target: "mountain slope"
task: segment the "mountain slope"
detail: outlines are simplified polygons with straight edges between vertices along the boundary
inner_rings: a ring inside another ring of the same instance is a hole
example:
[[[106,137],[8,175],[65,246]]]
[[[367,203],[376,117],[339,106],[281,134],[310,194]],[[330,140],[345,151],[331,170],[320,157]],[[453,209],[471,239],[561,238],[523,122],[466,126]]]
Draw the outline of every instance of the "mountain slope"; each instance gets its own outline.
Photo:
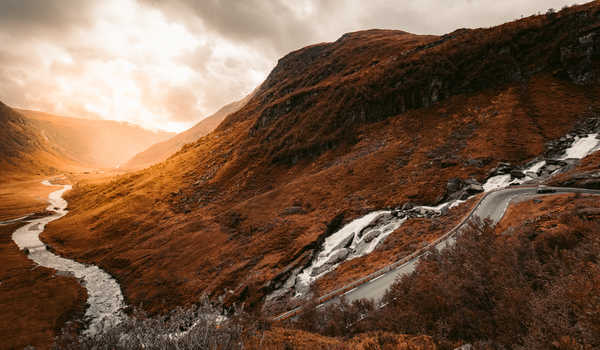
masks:
[[[155,143],[163,141],[171,137],[174,133],[160,132],[153,132],[131,124],[105,120],[93,120],[58,116],[37,111],[17,110],[52,143],[56,146],[60,153],[68,156],[88,166],[103,168],[112,168],[124,163],[137,153]]]
[[[317,254],[322,241],[344,223],[377,209],[399,206],[404,203],[435,204],[445,197],[449,179],[474,177],[481,182],[498,162],[523,163],[543,153],[546,142],[567,134],[591,107],[597,107],[600,90],[600,3],[596,2],[546,16],[535,16],[490,29],[460,30],[440,37],[415,35],[400,31],[374,30],[346,34],[335,42],[310,46],[286,55],[243,108],[227,117],[215,131],[187,146],[162,163],[102,185],[78,185],[68,197],[72,210],[67,217],[50,225],[44,236],[59,253],[97,264],[117,276],[129,301],[135,305],[142,303],[151,311],[165,311],[176,305],[194,302],[201,292],[255,307],[295,269],[305,266]],[[365,270],[387,264],[430,238],[420,229],[409,235],[394,234],[372,254],[380,258],[349,261],[354,269]],[[426,228],[437,223],[424,222]]]
[[[32,122],[19,113],[4,104],[0,101],[0,178],[5,180],[11,178],[18,178],[23,176],[36,175],[50,175],[55,174],[62,170],[77,168],[77,163],[72,159],[56,152],[55,147],[36,127]]]
[[[165,141],[154,144],[144,151],[137,154],[124,165],[123,168],[132,169],[140,169],[165,160],[170,156],[177,152],[183,145],[193,142],[206,135],[216,128],[229,114],[237,111],[245,105],[249,99],[251,95],[241,100],[233,102],[224,106],[210,116],[204,119],[189,129],[172,137]]]

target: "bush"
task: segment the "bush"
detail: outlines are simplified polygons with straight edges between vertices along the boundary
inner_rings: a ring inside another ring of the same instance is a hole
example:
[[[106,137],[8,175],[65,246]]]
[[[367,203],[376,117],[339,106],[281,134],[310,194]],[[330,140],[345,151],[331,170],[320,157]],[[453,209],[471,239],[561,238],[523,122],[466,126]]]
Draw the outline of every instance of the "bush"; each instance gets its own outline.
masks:
[[[559,219],[560,226],[540,232],[526,225],[511,235],[497,235],[493,228],[481,223],[474,225],[460,236],[454,246],[441,252],[434,251],[420,262],[415,273],[405,276],[395,283],[383,300],[388,305],[379,311],[370,306],[359,310],[358,305],[342,303],[300,317],[296,327],[331,336],[348,336],[372,330],[380,330],[401,334],[431,335],[442,348],[466,342],[473,344],[476,348],[525,349],[585,349],[600,348],[600,266],[598,260],[600,253],[600,222],[581,219],[574,212],[565,215]],[[362,312],[364,316],[347,315]]]
[[[258,318],[251,318],[243,312],[237,312],[226,320],[220,315],[218,310],[211,305],[207,298],[203,298],[199,305],[185,309],[181,308],[163,316],[149,317],[141,311],[127,318],[116,327],[96,335],[90,336],[75,336],[68,330],[64,330],[63,335],[57,339],[55,347],[59,349],[92,349],[96,350],[111,349],[235,349],[243,349],[246,342],[251,342],[253,336],[262,324]]]

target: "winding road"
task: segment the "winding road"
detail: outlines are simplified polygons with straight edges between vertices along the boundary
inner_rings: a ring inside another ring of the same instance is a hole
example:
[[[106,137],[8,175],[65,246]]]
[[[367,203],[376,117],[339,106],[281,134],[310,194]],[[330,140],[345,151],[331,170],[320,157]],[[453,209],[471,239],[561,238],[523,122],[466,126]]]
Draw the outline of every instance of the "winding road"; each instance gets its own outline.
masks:
[[[432,243],[408,256],[376,272],[320,297],[318,308],[331,303],[337,302],[342,295],[349,302],[360,299],[373,299],[376,303],[380,301],[389,287],[401,276],[414,272],[419,260],[433,247],[440,250],[455,243],[455,236],[467,227],[470,220],[477,218],[484,220],[490,220],[493,225],[501,220],[512,200],[522,198],[564,193],[576,193],[600,195],[600,190],[593,190],[576,188],[544,187],[553,193],[541,194],[537,192],[538,187],[524,186],[514,186],[486,193],[464,219],[455,227]],[[303,307],[299,307],[275,317],[274,320],[284,320],[297,314]]]

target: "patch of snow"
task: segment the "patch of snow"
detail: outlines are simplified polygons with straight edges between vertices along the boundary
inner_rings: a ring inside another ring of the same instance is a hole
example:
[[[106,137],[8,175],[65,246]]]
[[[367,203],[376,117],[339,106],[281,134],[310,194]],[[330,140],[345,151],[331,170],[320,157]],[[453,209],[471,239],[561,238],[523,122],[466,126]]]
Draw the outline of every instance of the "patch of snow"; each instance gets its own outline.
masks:
[[[599,146],[600,140],[597,139],[598,134],[590,134],[585,137],[580,138],[575,141],[569,148],[565,150],[565,154],[558,160],[563,160],[573,158],[579,159],[583,158],[594,151]]]

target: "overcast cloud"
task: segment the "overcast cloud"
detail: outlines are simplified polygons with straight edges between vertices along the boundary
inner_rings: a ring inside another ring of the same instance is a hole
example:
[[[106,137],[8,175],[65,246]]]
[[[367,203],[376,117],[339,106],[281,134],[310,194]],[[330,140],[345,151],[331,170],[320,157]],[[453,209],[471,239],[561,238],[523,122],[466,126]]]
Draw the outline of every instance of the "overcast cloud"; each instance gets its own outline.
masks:
[[[458,28],[488,27],[535,13],[573,3],[560,0],[321,0],[242,0],[238,1],[198,0],[2,0],[0,4],[0,86],[0,100],[12,106],[35,109],[66,115],[129,121],[148,128],[181,131],[209,115],[223,105],[243,97],[261,83],[280,57],[290,51],[316,42],[333,41],[346,32],[374,28],[399,29],[418,34],[444,34]]]

